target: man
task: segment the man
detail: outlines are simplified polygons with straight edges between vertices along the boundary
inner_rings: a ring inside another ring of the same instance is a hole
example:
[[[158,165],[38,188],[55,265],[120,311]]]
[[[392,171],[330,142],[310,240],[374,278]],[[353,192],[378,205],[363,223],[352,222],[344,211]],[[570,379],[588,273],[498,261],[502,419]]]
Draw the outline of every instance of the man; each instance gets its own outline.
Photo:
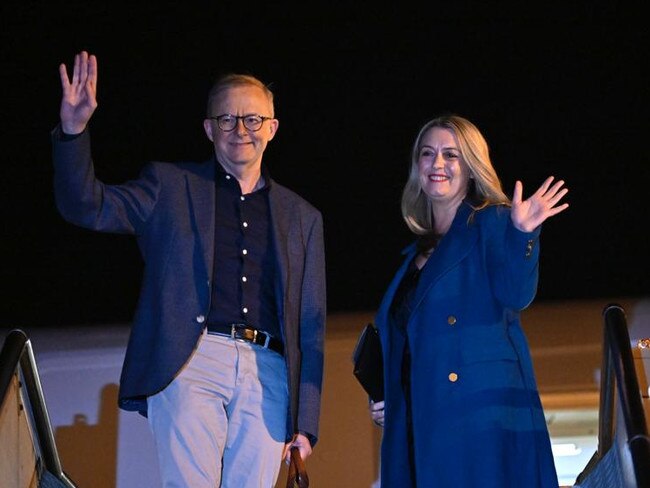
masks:
[[[153,163],[146,165],[138,179],[122,185],[106,185],[95,179],[87,125],[96,107],[97,59],[83,51],[76,56],[71,81],[63,64],[59,67],[63,93],[60,112],[61,124],[52,132],[56,204],[64,218],[74,224],[99,231],[135,234],[144,260],[143,283],[121,375],[119,407],[146,414],[154,436],[164,485],[196,487],[271,487],[276,483],[282,457],[287,461],[289,447],[298,447],[304,460],[317,439],[322,378],[325,307],[325,284],[323,235],[321,214],[297,195],[273,181],[262,164],[263,152],[278,130],[278,120],[274,118],[273,95],[257,78],[232,74],[216,82],[210,93],[204,128],[216,156],[205,163]]]

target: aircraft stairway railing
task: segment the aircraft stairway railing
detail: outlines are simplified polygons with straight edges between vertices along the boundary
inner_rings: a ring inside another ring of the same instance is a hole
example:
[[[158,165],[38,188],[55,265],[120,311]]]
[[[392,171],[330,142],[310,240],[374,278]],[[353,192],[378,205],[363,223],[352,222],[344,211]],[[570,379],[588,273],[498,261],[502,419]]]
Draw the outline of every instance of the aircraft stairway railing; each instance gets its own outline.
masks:
[[[11,488],[76,488],[74,484],[63,471],[56,446],[34,355],[30,340],[24,332],[16,329],[11,331],[6,337],[0,355],[0,447],[0,486]]]
[[[600,383],[599,427],[597,451],[579,476],[574,486],[582,488],[650,488],[650,439],[636,370],[633,357],[625,312],[619,304],[609,304],[603,311],[604,328],[602,365]]]

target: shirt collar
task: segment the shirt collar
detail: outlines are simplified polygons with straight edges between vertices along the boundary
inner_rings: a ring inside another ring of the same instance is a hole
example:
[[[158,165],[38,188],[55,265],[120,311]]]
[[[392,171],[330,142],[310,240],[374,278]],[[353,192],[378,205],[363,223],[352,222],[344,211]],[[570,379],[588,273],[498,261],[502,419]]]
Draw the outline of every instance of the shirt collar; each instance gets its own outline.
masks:
[[[225,169],[218,160],[214,157],[213,159],[215,167],[215,181],[228,175],[232,178],[236,180],[235,176],[225,170]],[[267,191],[272,185],[272,179],[268,170],[266,166],[262,163],[261,170],[261,175],[264,181],[264,186],[256,190],[256,192],[263,190]]]

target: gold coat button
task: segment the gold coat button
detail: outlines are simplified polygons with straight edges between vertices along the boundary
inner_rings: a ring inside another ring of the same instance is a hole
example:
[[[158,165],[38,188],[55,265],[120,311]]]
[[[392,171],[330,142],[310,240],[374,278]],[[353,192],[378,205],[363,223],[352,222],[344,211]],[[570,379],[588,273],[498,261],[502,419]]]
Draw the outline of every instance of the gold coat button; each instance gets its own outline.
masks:
[[[452,383],[457,381],[458,379],[458,375],[455,373],[453,372],[448,375],[448,378],[451,383],[452,381]]]
[[[456,317],[452,315],[449,315],[447,319],[448,324],[453,326],[457,321]]]

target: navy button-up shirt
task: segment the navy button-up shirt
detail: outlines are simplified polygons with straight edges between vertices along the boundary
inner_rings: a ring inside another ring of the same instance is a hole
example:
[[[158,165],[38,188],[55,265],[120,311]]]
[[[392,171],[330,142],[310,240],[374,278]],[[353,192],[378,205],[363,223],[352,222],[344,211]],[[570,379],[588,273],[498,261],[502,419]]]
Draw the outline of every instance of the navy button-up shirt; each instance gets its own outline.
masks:
[[[271,179],[263,167],[264,187],[252,193],[243,195],[238,181],[234,176],[226,172],[218,162],[215,181],[216,191],[215,251],[211,306],[208,318],[208,329],[211,324],[226,325],[234,323],[244,323],[255,329],[266,331],[278,339],[282,340],[275,298],[275,274],[276,270],[269,201],[268,195]]]

